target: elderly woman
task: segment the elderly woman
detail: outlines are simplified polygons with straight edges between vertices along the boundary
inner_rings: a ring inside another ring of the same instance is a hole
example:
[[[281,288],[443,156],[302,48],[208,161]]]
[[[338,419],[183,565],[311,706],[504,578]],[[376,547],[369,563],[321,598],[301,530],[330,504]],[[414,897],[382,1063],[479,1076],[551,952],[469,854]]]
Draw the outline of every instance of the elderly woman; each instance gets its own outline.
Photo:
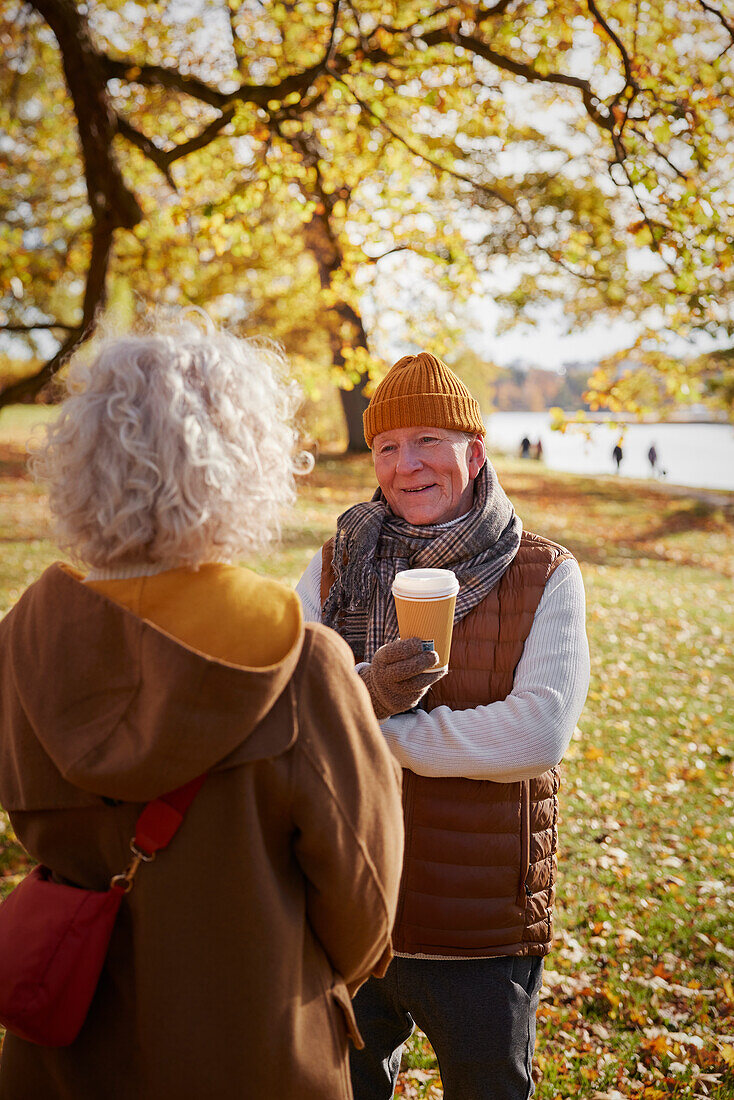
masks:
[[[348,1035],[360,1043],[347,993],[387,966],[400,870],[402,823],[397,772],[346,644],[324,626],[303,624],[299,600],[292,590],[232,563],[266,544],[294,493],[294,394],[276,349],[184,321],[155,333],[103,341],[92,364],[72,366],[69,397],[33,462],[35,474],[48,484],[59,542],[87,572],[55,563],[28,589],[0,627],[0,797],[26,850],[64,882],[103,891],[129,861],[128,843],[144,803],[205,773],[206,778],[170,846],[140,870],[122,904],[99,985],[81,1033],[71,1046],[51,1050],[8,1035],[0,1068],[0,1096],[12,1100],[53,1097],[189,1098],[250,1096],[321,1100],[351,1096],[347,1067]]]

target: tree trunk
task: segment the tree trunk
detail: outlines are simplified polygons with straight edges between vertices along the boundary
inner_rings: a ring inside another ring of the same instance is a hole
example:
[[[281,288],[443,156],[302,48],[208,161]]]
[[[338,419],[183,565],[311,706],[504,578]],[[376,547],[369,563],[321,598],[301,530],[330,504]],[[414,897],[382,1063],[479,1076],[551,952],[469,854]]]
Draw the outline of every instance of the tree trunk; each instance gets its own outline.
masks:
[[[340,388],[339,393],[347,431],[347,453],[364,453],[369,449],[365,441],[362,416],[370,400],[363,393],[369,377],[362,373],[353,389]],[[331,333],[332,358],[335,365],[343,369],[347,364],[342,350],[344,328],[350,332],[350,347],[368,350],[367,336],[360,316],[347,302],[339,301],[333,308],[340,320],[339,331]]]
[[[340,389],[340,396],[347,429],[348,438],[347,449],[349,453],[362,453],[369,450],[364,438],[363,423],[362,415],[367,407],[368,399],[364,396],[363,389],[366,379],[364,379],[360,385],[351,390]]]
[[[308,187],[304,178],[299,184],[304,197],[315,203],[313,214],[304,227],[304,240],[315,260],[322,289],[333,290],[334,276],[344,267],[344,256],[338,234],[332,223],[332,214],[337,201],[348,201],[350,192],[346,185],[336,192],[326,191],[322,184],[320,163],[325,157],[315,144],[312,136],[302,133],[285,139],[315,173],[315,184]],[[336,322],[329,335],[333,364],[343,369],[347,364],[342,349],[347,343],[350,348],[369,350],[367,336],[361,316],[349,302],[339,298],[329,310]],[[362,415],[368,404],[364,391],[369,376],[363,373],[352,390],[340,389],[340,396],[347,429],[347,453],[364,452],[368,450],[364,439]]]
[[[88,200],[96,225],[106,222],[112,229],[120,227],[131,229],[142,220],[142,211],[135,196],[125,182],[113,148],[113,140],[117,131],[116,116],[110,104],[105,70],[91,38],[85,11],[71,0],[33,0],[33,6],[46,21],[57,39],[68,89],[73,101],[82,152]]]
[[[116,118],[110,105],[105,72],[90,35],[85,11],[70,0],[33,0],[33,6],[53,31],[59,45],[67,85],[73,101],[82,154],[88,201],[93,217],[91,255],[86,275],[82,321],[78,329],[67,338],[53,357],[34,375],[4,389],[0,394],[0,406],[35,400],[77,346],[89,337],[106,300],[107,276],[115,229],[132,229],[144,216],[135,195],[126,185],[114,151],[113,141],[117,128]]]

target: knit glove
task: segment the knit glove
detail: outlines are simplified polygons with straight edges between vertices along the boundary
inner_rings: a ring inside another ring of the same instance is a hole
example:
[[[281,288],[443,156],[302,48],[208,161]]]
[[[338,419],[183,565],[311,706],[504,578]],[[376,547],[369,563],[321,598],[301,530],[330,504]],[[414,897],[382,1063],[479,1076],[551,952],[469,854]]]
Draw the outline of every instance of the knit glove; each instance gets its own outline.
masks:
[[[440,660],[434,649],[426,650],[420,638],[410,638],[387,643],[376,651],[370,664],[364,666],[358,671],[369,692],[376,717],[381,720],[413,708],[433,684],[445,674],[445,670],[435,670]]]

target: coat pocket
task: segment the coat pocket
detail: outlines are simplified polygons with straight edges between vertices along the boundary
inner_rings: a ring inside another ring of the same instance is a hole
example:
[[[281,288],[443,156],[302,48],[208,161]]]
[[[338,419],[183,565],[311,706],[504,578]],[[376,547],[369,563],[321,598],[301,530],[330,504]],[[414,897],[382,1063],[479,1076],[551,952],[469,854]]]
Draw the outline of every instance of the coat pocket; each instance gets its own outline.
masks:
[[[336,1004],[343,1015],[348,1034],[356,1049],[363,1049],[365,1044],[358,1027],[351,999],[343,979],[337,974],[330,991],[332,999]]]

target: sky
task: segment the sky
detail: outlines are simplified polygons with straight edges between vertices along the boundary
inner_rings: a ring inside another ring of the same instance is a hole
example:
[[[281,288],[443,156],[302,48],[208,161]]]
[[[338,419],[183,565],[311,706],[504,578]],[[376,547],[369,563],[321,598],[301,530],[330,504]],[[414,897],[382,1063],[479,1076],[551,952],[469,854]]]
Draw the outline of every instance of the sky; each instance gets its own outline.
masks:
[[[476,352],[503,366],[517,363],[556,371],[570,363],[596,363],[599,359],[633,343],[639,327],[627,322],[606,320],[568,334],[565,323],[556,311],[548,310],[536,325],[518,325],[511,330],[498,335],[495,328],[501,312],[490,300],[482,299],[474,304],[477,328],[470,341]]]
[[[488,297],[472,302],[470,310],[477,327],[467,341],[477,353],[500,365],[523,365],[557,371],[572,364],[595,365],[603,358],[633,344],[642,325],[627,321],[606,319],[569,333],[559,306],[539,311],[537,325],[517,325],[511,330],[498,335],[496,328],[501,312]],[[693,339],[684,339],[671,333],[663,343],[669,352],[684,359],[731,345],[731,339],[724,336],[716,339],[701,333],[694,334]]]

